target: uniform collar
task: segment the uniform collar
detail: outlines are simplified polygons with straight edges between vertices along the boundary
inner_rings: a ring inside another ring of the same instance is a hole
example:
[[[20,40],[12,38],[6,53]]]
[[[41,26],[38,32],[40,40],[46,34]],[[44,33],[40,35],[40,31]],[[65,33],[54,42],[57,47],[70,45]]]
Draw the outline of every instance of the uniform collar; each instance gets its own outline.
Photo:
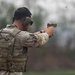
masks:
[[[16,25],[12,24],[8,24],[6,25],[7,29],[9,27],[18,27]]]

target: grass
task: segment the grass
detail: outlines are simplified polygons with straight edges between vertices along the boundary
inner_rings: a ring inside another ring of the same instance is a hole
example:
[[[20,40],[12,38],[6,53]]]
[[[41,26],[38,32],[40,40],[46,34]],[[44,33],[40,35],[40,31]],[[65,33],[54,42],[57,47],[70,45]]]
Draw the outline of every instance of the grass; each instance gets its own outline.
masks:
[[[56,72],[52,71],[54,72],[27,72],[23,74],[25,75],[75,75],[75,71],[62,71]]]

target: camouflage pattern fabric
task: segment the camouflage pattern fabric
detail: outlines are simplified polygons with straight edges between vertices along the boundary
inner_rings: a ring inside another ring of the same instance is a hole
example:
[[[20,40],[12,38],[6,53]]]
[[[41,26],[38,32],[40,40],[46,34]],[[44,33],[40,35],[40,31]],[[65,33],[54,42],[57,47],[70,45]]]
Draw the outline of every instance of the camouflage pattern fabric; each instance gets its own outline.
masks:
[[[22,72],[12,72],[12,73],[5,71],[0,71],[0,75],[23,75]]]
[[[30,33],[26,31],[22,31],[18,29],[15,25],[10,25],[8,26],[1,31],[0,34],[0,70],[14,72],[25,72],[26,71],[27,57],[27,52],[28,48],[26,47],[37,47],[41,46],[47,42],[49,38],[47,37],[49,37],[47,33],[42,33],[37,35],[33,33]]]

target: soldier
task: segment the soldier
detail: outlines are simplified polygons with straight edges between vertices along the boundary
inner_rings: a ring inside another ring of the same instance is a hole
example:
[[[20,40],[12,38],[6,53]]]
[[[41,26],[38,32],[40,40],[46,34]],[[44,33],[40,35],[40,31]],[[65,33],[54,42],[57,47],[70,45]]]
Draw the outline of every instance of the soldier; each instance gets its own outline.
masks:
[[[13,19],[13,23],[11,25],[7,25],[5,29],[4,27],[0,32],[0,75],[21,75],[23,74],[21,73],[26,71],[27,57],[27,53],[28,47],[39,47],[43,45],[48,41],[49,37],[53,36],[54,31],[54,27],[52,26],[45,29],[44,30],[33,33],[28,32],[29,27],[33,24],[33,22],[31,17],[31,13],[26,7],[23,7],[19,8],[15,11]]]

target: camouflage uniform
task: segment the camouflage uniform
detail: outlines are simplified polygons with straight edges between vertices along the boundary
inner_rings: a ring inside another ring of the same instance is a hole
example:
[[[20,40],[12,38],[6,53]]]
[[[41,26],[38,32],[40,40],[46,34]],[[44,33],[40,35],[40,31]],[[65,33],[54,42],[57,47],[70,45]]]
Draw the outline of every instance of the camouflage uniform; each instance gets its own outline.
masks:
[[[37,34],[26,32],[28,31],[22,31],[18,29],[15,25],[7,25],[7,27],[1,30],[0,33],[0,71],[1,69],[0,75],[22,75],[21,71],[22,72],[25,72],[26,70],[27,59],[27,55],[28,47],[37,47],[41,46],[47,42],[48,41],[48,37],[49,37],[47,33],[42,33],[35,35]],[[6,74],[3,74],[4,73]]]
[[[23,75],[22,72],[10,72],[4,71],[0,71],[0,75]]]

